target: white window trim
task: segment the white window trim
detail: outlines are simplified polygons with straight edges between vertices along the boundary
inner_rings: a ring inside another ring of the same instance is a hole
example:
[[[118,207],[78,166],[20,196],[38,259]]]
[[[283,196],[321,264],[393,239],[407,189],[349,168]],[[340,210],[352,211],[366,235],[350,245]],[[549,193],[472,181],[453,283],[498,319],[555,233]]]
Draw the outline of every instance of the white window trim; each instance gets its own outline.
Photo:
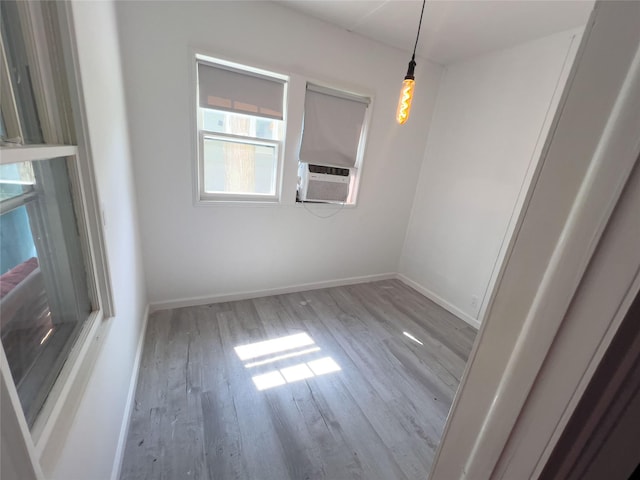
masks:
[[[191,114],[192,124],[193,151],[192,155],[193,175],[194,206],[220,206],[224,205],[239,206],[259,206],[280,205],[282,201],[284,162],[289,103],[288,98],[290,77],[267,69],[256,67],[254,62],[240,63],[228,60],[216,55],[209,55],[202,49],[189,49],[189,59],[191,63],[190,94],[190,109],[196,108]],[[207,63],[213,66],[220,65],[253,74],[270,77],[283,81],[283,121],[282,138],[277,141],[252,137],[245,137],[219,132],[209,132],[203,129],[203,122],[199,104],[197,84],[197,70],[199,62]],[[219,193],[212,194],[204,192],[204,165],[202,135],[236,138],[250,140],[258,144],[273,145],[268,142],[277,142],[277,160],[274,195]]]
[[[77,156],[78,151],[78,147],[74,145],[48,145],[36,145],[9,147],[0,147],[0,164],[7,164],[42,160],[63,157]]]
[[[30,432],[26,426],[21,406],[14,403],[17,398],[17,391],[13,381],[4,381],[12,378],[2,345],[0,349],[1,356],[5,361],[0,362],[1,373],[19,425],[21,437],[7,446],[7,453],[21,457],[27,454],[32,463],[36,478],[40,478],[41,472],[40,464],[56,457],[89,379],[108,325],[103,320],[115,314],[101,210],[91,155],[85,105],[84,105],[71,4],[62,2],[56,5],[60,25],[61,47],[64,53],[65,69],[69,75],[70,102],[75,113],[75,132],[79,145],[44,145],[4,147],[0,150],[1,164],[64,157],[66,158],[85,264],[89,278],[88,288],[93,310],[86,320]],[[55,87],[49,82],[34,83],[38,98],[51,102],[55,97]],[[35,44],[36,32],[26,30],[27,44]],[[39,71],[47,71],[48,65],[38,65]],[[39,63],[45,60],[38,55],[34,61]]]
[[[88,203],[82,181],[78,156],[78,147],[66,145],[37,145],[33,146],[5,147],[0,149],[0,164],[5,164],[29,161],[35,162],[56,158],[66,158],[69,171],[69,176],[79,228],[80,239],[84,253],[88,254],[85,261],[90,279],[88,288],[93,310],[86,320],[48,396],[41,409],[31,430],[31,434],[37,453],[42,453],[55,428],[61,412],[69,402],[75,403],[78,399],[69,398],[70,393],[77,388],[75,383],[80,371],[87,368],[85,361],[105,314],[104,302],[95,263],[96,259],[96,249],[91,237],[96,233],[86,229],[89,222]],[[9,391],[15,391],[13,383],[9,387]],[[8,374],[10,379],[10,371],[2,373]]]
[[[83,212],[78,221],[84,221],[83,230],[88,233],[87,245],[83,245],[86,251],[91,253],[90,263],[86,267],[91,267],[96,277],[95,284],[104,318],[110,318],[116,315],[104,229],[104,220],[96,182],[86,113],[86,109],[80,76],[80,69],[76,44],[75,31],[73,27],[71,2],[61,2],[58,7],[58,13],[61,25],[61,40],[66,65],[66,70],[69,74],[70,103],[75,114],[74,118],[77,141],[77,154],[84,160],[77,163],[78,170],[71,177],[72,186],[77,188],[82,204],[78,206]]]
[[[356,206],[357,204],[358,197],[364,164],[364,155],[366,150],[368,137],[371,121],[374,102],[373,96],[368,96],[370,101],[365,113],[361,135],[359,141],[355,166],[355,173],[352,179],[352,185],[350,189],[349,197],[347,199],[346,205]]]

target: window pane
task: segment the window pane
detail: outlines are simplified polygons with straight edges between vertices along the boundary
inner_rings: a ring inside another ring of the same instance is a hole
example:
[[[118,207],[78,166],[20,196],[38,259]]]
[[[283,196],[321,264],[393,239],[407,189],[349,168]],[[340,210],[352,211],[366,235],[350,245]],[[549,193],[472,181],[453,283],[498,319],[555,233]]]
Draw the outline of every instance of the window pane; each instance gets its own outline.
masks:
[[[245,142],[214,138],[204,138],[204,187],[206,193],[262,194],[267,195],[275,195],[275,179],[277,167],[277,151],[274,145],[263,145]]]
[[[7,138],[7,134],[5,124],[4,116],[0,110],[0,138],[5,139]]]
[[[228,114],[224,112],[208,109],[199,109],[202,113],[203,117],[203,126],[204,130],[212,132],[221,133],[225,133],[226,118]]]
[[[26,206],[21,206],[0,216],[0,276],[0,284],[2,287],[2,297],[4,297],[5,290],[7,286],[6,282],[8,277],[3,275],[17,266],[28,261],[33,257],[37,257],[37,254],[30,227],[28,214]],[[3,316],[7,315],[7,311],[3,311]]]
[[[280,140],[282,136],[282,121],[239,114],[210,109],[200,109],[202,120],[203,129],[208,132],[223,133],[241,136],[272,140]]]
[[[69,185],[65,159],[53,159],[33,163],[11,164],[2,167],[2,179],[17,172],[27,177],[30,171],[38,195],[25,197],[24,204],[16,206],[13,199],[0,201],[0,275],[0,335],[9,365],[28,424],[32,425],[63,365],[71,348],[91,310],[86,284],[86,279]]]
[[[25,163],[0,165],[0,201],[10,198],[15,197],[32,190],[35,182],[33,170],[30,162],[23,162]]]
[[[281,128],[282,122],[275,120],[259,118],[256,118],[256,131],[255,136],[259,138],[276,140],[280,140],[282,135]]]
[[[30,67],[17,2],[11,1],[0,1],[0,14],[1,28],[7,61],[20,123],[24,144],[40,144],[44,141],[34,93],[31,74],[32,70]]]

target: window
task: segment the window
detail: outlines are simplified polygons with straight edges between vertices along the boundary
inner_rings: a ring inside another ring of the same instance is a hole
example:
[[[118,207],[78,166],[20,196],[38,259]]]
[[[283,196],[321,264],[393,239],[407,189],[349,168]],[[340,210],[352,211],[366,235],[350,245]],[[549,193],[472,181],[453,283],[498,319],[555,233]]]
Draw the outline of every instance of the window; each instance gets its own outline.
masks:
[[[86,276],[77,229],[65,157],[7,164],[0,166],[0,293],[1,325],[0,332],[3,346],[28,425],[32,426],[79,333],[92,310],[86,282]]]
[[[285,120],[286,77],[253,68],[196,55],[198,103],[197,112],[198,138],[198,193],[200,201],[275,201],[279,199],[279,195]]]
[[[329,203],[355,203],[355,197],[358,175],[364,148],[365,117],[370,102],[369,98],[311,84],[307,84],[305,100],[304,125],[300,151],[298,201]]]
[[[76,134],[69,106],[72,100],[68,87],[68,79],[60,65],[65,65],[55,3],[4,2],[0,3],[2,34],[0,48],[1,119],[0,186],[0,331],[2,349],[8,361],[8,373],[3,364],[2,375],[13,379],[21,409],[32,432],[42,432],[55,403],[64,401],[61,384],[70,385],[73,366],[82,361],[78,344],[91,340],[88,333],[95,330],[107,307],[111,311],[111,301],[104,261],[96,245],[102,244],[97,221],[87,215],[95,190],[87,169],[88,162],[79,162],[79,149],[73,144]],[[30,25],[47,24],[47,30],[35,36]]]

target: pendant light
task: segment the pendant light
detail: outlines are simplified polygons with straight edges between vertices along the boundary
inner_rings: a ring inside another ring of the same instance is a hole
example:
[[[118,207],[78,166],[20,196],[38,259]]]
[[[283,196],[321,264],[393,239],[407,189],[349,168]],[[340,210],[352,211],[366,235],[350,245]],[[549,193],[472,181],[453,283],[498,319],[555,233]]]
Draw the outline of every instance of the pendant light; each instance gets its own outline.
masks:
[[[409,63],[407,73],[402,84],[396,117],[397,122],[402,125],[408,120],[415,86],[415,79],[414,72],[416,64],[415,59],[415,54],[418,42],[426,0],[423,0],[422,10],[420,16],[419,25],[412,57]]]

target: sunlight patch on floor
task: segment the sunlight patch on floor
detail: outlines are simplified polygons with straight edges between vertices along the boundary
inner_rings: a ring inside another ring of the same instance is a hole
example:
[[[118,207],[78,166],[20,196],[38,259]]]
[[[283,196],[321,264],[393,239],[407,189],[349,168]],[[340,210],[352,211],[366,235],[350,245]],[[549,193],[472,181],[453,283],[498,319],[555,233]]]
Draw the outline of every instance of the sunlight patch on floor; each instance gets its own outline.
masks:
[[[416,337],[409,333],[405,331],[403,331],[403,334],[415,342],[421,345],[424,345],[422,341],[418,340]]]
[[[318,347],[311,347],[313,348],[306,349],[292,353],[279,355],[268,359],[249,363],[245,364],[245,368],[251,368],[282,360],[289,358],[319,351],[322,350]]]
[[[240,360],[247,360],[267,355],[316,344],[307,333],[301,333],[245,345],[237,346],[234,349]]]
[[[237,346],[234,349],[240,361],[254,360],[244,364],[245,368],[252,368],[287,359],[311,354],[321,351],[314,341],[306,332],[254,343]],[[313,360],[254,375],[252,379],[257,389],[261,391],[331,373],[341,371],[339,364],[329,356]]]
[[[320,359],[283,368],[279,370],[275,370],[259,375],[253,376],[252,379],[257,389],[261,391],[286,384],[291,383],[335,372],[340,371],[341,367],[330,357],[325,357]]]

